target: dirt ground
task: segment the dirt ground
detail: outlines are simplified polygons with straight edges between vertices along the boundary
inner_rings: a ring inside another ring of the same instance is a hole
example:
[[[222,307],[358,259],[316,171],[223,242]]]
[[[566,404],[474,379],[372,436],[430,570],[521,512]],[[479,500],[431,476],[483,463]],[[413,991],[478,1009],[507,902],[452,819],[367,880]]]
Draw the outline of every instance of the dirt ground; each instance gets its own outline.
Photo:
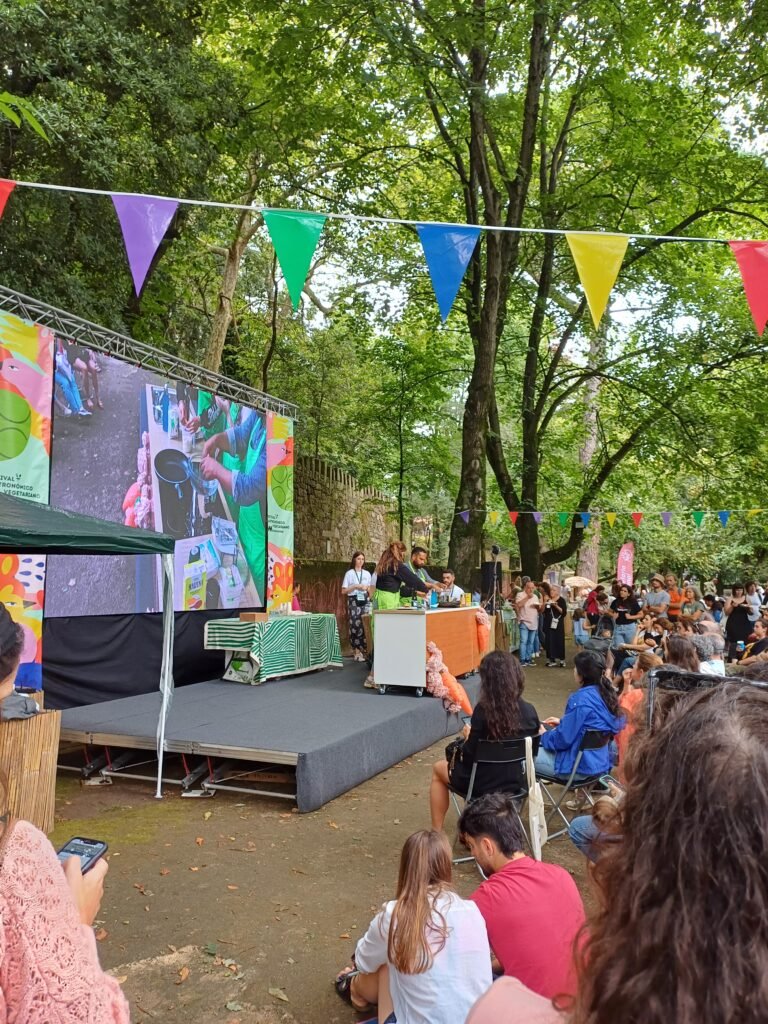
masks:
[[[406,835],[429,824],[427,796],[432,762],[443,754],[445,740],[392,768],[312,814],[299,815],[287,801],[219,793],[213,799],[182,799],[174,787],[158,802],[146,784],[121,781],[110,787],[82,788],[74,776],[59,779],[56,828],[51,837],[57,847],[76,834],[106,840],[110,846],[110,872],[97,930],[102,965],[120,978],[131,1004],[133,1020],[191,1024],[324,1024],[352,1022],[359,1018],[336,997],[331,981],[382,902],[393,895],[400,849]],[[543,716],[560,713],[573,682],[571,669],[528,669],[526,696]],[[566,866],[586,895],[585,861],[564,837],[547,845],[544,859]],[[467,896],[480,880],[471,864],[456,868],[456,887]],[[455,816],[451,810],[447,823],[448,834],[454,834]]]

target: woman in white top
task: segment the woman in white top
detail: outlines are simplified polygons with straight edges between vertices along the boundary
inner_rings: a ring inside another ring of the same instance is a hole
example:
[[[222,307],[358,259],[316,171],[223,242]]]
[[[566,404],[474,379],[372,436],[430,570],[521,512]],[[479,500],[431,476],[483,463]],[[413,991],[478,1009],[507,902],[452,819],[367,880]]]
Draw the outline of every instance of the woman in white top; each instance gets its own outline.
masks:
[[[363,614],[368,610],[372,577],[369,571],[364,568],[365,557],[363,551],[356,551],[352,557],[349,570],[345,574],[342,585],[342,594],[347,597],[349,630],[350,643],[353,650],[353,656],[356,661],[365,661],[367,656],[367,648],[362,619]]]
[[[757,588],[757,584],[753,581],[746,584],[746,601],[750,607],[749,622],[754,623],[761,617],[761,598]]]
[[[454,1024],[465,1020],[474,1002],[490,988],[492,980],[490,952],[484,920],[475,903],[461,899],[451,887],[451,847],[443,832],[423,830],[413,833],[405,842],[401,855],[396,899],[385,904],[357,945],[353,965],[335,979],[338,995],[362,1012],[376,1004],[379,1024]]]

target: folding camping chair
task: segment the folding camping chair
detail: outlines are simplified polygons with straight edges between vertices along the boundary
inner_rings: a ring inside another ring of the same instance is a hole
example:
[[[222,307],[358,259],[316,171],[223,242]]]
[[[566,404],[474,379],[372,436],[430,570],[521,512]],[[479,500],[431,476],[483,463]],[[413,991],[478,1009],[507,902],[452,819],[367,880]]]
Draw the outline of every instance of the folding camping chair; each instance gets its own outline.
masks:
[[[542,787],[542,791],[552,808],[547,820],[547,827],[558,814],[565,827],[556,832],[549,832],[549,840],[555,839],[567,832],[570,822],[562,810],[563,803],[569,794],[583,792],[590,805],[594,805],[592,790],[599,780],[603,772],[576,778],[584,751],[600,749],[608,744],[613,738],[613,733],[594,730],[587,730],[582,738],[573,767],[568,777],[560,776],[537,767],[536,772],[538,780],[547,784]],[[550,790],[550,783],[561,786],[561,791],[557,800]]]
[[[477,752],[472,768],[466,796],[463,797],[465,806],[472,801],[478,766],[484,764],[505,765],[520,764],[522,773],[525,773],[526,750],[525,739],[509,739],[498,741],[483,740],[478,743]],[[500,791],[513,797],[516,815],[522,829],[526,845],[531,849],[530,841],[520,813],[527,796],[527,789],[511,786]],[[462,812],[458,799],[461,795],[449,787],[452,800],[459,818]],[[453,864],[470,862],[475,859],[470,856],[454,858]],[[485,877],[479,865],[478,870]]]

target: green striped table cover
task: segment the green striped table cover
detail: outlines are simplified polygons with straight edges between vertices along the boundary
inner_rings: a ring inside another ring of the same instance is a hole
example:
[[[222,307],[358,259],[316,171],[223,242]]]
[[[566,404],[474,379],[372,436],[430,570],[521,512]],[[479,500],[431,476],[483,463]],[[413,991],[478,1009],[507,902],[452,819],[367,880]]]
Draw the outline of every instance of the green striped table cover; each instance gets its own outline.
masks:
[[[306,613],[294,615],[274,615],[266,622],[241,622],[237,620],[212,620],[205,624],[205,649],[222,649],[249,652],[252,659],[259,667],[259,681],[286,675],[291,675],[319,668],[342,665],[339,635],[335,615]]]

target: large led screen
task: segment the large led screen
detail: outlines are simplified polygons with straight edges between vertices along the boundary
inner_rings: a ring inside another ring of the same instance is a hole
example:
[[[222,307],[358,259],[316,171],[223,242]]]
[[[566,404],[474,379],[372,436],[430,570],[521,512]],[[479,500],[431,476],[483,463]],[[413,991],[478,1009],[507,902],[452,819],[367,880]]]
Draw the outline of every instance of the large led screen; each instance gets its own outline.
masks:
[[[138,528],[168,533],[176,538],[174,602],[176,610],[259,608],[265,605],[266,543],[266,417],[255,410],[127,363],[57,339],[54,360],[54,405],[50,502],[55,506]],[[48,616],[123,614],[160,611],[162,594],[160,559],[152,556],[124,557],[52,556],[47,563],[45,611]]]

